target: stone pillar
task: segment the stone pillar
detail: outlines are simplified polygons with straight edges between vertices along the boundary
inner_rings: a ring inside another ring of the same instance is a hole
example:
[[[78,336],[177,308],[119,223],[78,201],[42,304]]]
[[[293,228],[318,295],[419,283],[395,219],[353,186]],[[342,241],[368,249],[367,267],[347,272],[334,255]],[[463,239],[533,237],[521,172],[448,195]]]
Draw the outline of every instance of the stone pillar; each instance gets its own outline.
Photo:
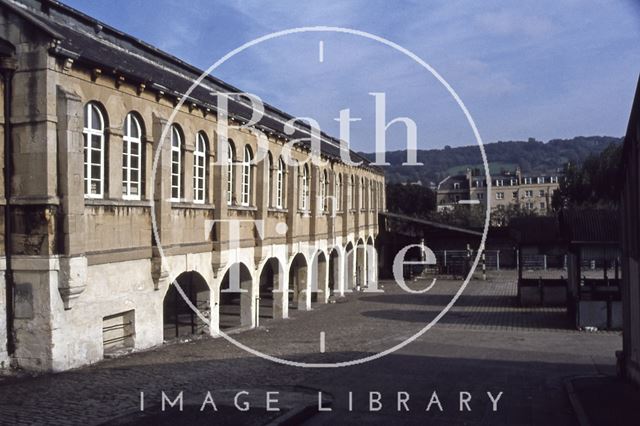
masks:
[[[87,274],[87,260],[85,256],[84,201],[83,175],[84,171],[84,141],[82,133],[83,123],[83,110],[81,99],[76,95],[58,87],[57,100],[58,130],[57,135],[58,145],[58,163],[59,167],[57,175],[59,184],[60,207],[62,219],[62,232],[64,236],[63,246],[60,250],[58,288],[64,304],[65,309],[71,309],[74,300],[83,292],[86,286]]]
[[[6,269],[6,259],[3,255],[0,259],[0,371],[9,367],[9,358],[7,348],[8,338],[7,331],[6,293],[6,281],[5,277]]]
[[[189,203],[194,201],[193,190],[193,168],[194,160],[195,140],[189,136],[185,134],[185,136],[182,164],[183,169],[182,172],[183,179],[181,199]]]
[[[228,178],[227,173],[228,169],[227,156],[227,142],[218,140],[217,135],[212,144],[215,149],[216,164],[212,167],[211,172],[213,176],[213,192],[214,196],[213,201],[215,208],[213,212],[214,222],[212,232],[213,241],[212,263],[213,271],[216,276],[226,265],[227,260],[225,256],[226,250],[228,246],[229,232],[229,227],[227,222],[221,222],[228,218],[227,190]],[[220,281],[224,277],[219,277]]]
[[[161,246],[166,247],[172,243],[171,238],[171,154],[170,128],[166,133],[164,141],[162,141],[162,135],[168,120],[154,114],[152,125],[153,149],[153,157],[158,156],[155,172],[153,176],[154,193],[155,227]],[[157,290],[167,284],[168,276],[167,265],[163,265],[161,256],[157,246],[159,244],[154,241],[154,246],[152,252],[152,273],[155,289]]]
[[[105,140],[106,151],[105,160],[106,164],[105,177],[105,198],[118,200],[122,199],[122,182],[123,128],[112,127],[108,129],[108,134]]]
[[[274,272],[274,282],[278,291],[273,292],[273,317],[280,319],[288,318],[288,289],[286,281],[287,275],[279,261],[278,264],[278,270]]]
[[[255,173],[255,186],[254,191],[257,209],[255,217],[257,226],[263,225],[261,230],[256,229],[255,236],[255,248],[254,250],[255,264],[260,265],[266,256],[264,240],[265,236],[265,226],[268,215],[268,211],[270,203],[270,198],[272,194],[271,187],[273,187],[271,177],[272,175],[268,158],[266,157],[253,166]]]
[[[298,309],[301,310],[307,311],[311,310],[311,298],[312,294],[311,289],[312,269],[309,264],[304,267],[300,267],[296,272],[298,276],[298,286],[299,292],[298,305]]]
[[[345,252],[341,249],[342,250],[338,250],[338,258],[336,262],[337,263],[336,267],[337,271],[337,277],[334,275],[335,288],[341,298],[344,296],[346,284],[345,281],[345,268],[346,256]]]
[[[308,240],[311,245],[316,241],[317,235],[318,217],[321,215],[319,197],[321,192],[320,187],[321,171],[318,166],[309,162],[309,170],[310,168],[309,177],[310,180],[309,185],[310,190],[309,203],[309,210],[310,214],[309,223],[309,233]]]
[[[360,227],[362,223],[361,215],[362,195],[363,197],[362,188],[362,183],[360,177],[356,175],[355,181],[354,190],[356,194],[354,210],[355,210],[354,219],[354,223],[356,238],[356,242],[358,236],[360,232]]]
[[[350,209],[349,208],[349,199],[350,193],[349,189],[350,185],[350,178],[348,174],[344,173],[342,183],[342,230],[341,230],[343,238],[345,238],[348,236],[349,222]],[[344,245],[344,239],[343,242]]]
[[[298,208],[299,198],[299,190],[298,183],[299,167],[295,166],[289,166],[287,176],[287,206],[288,210],[287,221],[287,242],[289,249],[289,255],[293,255],[293,245],[295,233],[299,222]]]

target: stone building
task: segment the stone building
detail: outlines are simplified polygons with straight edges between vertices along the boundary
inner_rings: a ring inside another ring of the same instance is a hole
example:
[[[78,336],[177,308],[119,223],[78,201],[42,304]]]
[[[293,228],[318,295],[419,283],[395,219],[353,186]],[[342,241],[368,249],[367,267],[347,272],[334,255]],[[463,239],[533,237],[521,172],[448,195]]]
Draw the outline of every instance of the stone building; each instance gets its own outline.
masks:
[[[623,351],[619,360],[621,369],[624,375],[640,386],[640,236],[640,225],[639,221],[640,203],[640,80],[639,78],[623,148],[623,159],[624,163],[621,172],[621,212],[622,228],[621,232],[622,242],[622,283],[621,288],[623,308]]]
[[[305,162],[313,150],[308,136],[314,131],[300,122],[289,132],[284,123],[293,117],[266,104],[263,118],[251,128],[242,126],[255,110],[244,96],[230,99],[228,119],[219,113],[216,94],[239,90],[213,77],[206,76],[181,106],[179,101],[202,71],[58,2],[43,0],[0,0],[0,50],[2,73],[2,159],[4,166],[2,193],[2,264],[5,281],[0,287],[0,366],[11,364],[26,369],[59,371],[98,361],[111,351],[146,349],[178,336],[217,333],[221,330],[255,327],[260,316],[286,318],[290,309],[310,310],[312,303],[326,303],[329,297],[376,280],[375,242],[379,212],[385,208],[383,173],[351,152],[352,165],[341,160],[340,141],[321,133],[320,163]],[[269,151],[259,162],[257,130],[266,137]],[[228,140],[217,143],[218,124],[228,130]],[[298,164],[288,164],[282,158],[287,147]],[[186,299],[202,313],[196,316]],[[239,223],[237,231],[227,223]]]
[[[492,192],[491,206],[493,210],[504,208],[508,206],[519,206],[523,209],[534,210],[541,214],[545,214],[550,210],[553,193],[559,186],[557,175],[533,175],[523,174],[519,168],[514,171],[506,171],[491,176]],[[487,199],[487,183],[485,175],[479,171],[468,169],[466,174],[450,176],[439,183],[437,190],[437,210],[447,209],[460,202],[486,205]]]

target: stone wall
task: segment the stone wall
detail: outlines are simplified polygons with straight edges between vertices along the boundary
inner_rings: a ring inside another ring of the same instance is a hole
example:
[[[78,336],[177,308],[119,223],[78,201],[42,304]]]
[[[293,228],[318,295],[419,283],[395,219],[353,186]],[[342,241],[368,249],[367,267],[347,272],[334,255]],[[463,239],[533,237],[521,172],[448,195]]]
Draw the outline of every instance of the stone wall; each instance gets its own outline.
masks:
[[[0,281],[0,370],[8,368],[9,364],[9,359],[7,351],[7,328],[6,295],[5,272],[3,267],[0,272],[1,276]],[[4,259],[2,259],[2,263],[4,266]]]

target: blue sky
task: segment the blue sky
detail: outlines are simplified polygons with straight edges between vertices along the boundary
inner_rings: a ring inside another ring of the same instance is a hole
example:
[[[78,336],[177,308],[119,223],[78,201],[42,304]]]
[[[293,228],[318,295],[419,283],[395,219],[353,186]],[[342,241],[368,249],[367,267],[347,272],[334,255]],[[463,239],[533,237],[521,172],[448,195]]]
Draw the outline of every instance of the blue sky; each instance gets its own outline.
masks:
[[[414,52],[438,71],[458,93],[472,115],[485,142],[535,137],[538,141],[582,135],[624,135],[640,67],[640,5],[634,1],[562,0],[512,1],[348,1],[322,2],[238,0],[219,1],[123,0],[98,1],[66,0],[68,4],[204,69],[232,49],[265,34],[294,27],[323,25],[345,27],[366,31],[388,39]],[[417,123],[419,149],[475,144],[474,138],[459,108],[437,80],[405,56],[373,41],[346,34],[306,33],[268,41],[239,54],[215,71],[214,75],[294,115],[315,118],[325,132],[338,136],[337,118],[341,109],[350,108],[352,117],[363,118],[351,125],[352,148],[367,151],[374,151],[374,104],[369,92],[385,92],[387,97],[387,121],[397,116],[408,116]],[[403,127],[397,124],[388,129],[387,149],[400,149],[405,145]],[[319,40],[324,42],[324,61],[319,61]]]

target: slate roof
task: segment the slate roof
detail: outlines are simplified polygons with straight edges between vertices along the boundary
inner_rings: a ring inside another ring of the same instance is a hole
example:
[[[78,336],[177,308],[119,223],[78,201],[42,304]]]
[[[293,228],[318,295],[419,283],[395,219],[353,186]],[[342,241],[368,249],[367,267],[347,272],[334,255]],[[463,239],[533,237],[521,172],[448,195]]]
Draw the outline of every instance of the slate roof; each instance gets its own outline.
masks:
[[[619,214],[616,210],[604,209],[582,209],[578,210],[565,210],[560,213],[560,222],[565,239],[571,243],[578,244],[599,243],[612,244],[620,242],[620,225]]]
[[[465,175],[452,175],[454,176],[449,176],[440,182],[437,189],[438,191],[447,190],[454,190],[454,186],[454,183],[459,183],[460,187],[455,190],[462,190],[469,189],[469,183]]]
[[[145,84],[146,88],[163,92],[167,95],[181,98],[203,71],[175,57],[57,1],[51,0],[0,0],[0,6],[17,14],[57,41],[56,46],[50,49],[51,54],[61,57],[71,59],[86,66],[100,68],[104,74],[111,73],[124,77],[126,82],[137,84]],[[241,90],[209,74],[190,94],[185,103],[193,103],[203,108],[217,110],[217,97],[212,93],[241,93]],[[284,123],[294,117],[265,103],[265,115],[256,126],[260,130],[273,133],[291,139],[309,138],[309,127],[303,123],[296,124],[298,128],[291,136],[284,133]],[[235,101],[229,100],[228,115],[245,124],[251,117],[252,109],[247,99]],[[340,141],[322,132],[321,152],[325,157],[340,160]],[[381,169],[370,165],[369,161],[353,151],[349,151],[352,161],[363,161],[363,166],[382,174]],[[309,148],[310,142],[303,143]]]
[[[446,224],[436,222],[428,220],[422,219],[400,214],[389,212],[380,212],[379,214],[384,217],[401,221],[408,222],[422,226],[434,228],[449,231],[477,236],[482,236],[483,232],[479,231]]]

